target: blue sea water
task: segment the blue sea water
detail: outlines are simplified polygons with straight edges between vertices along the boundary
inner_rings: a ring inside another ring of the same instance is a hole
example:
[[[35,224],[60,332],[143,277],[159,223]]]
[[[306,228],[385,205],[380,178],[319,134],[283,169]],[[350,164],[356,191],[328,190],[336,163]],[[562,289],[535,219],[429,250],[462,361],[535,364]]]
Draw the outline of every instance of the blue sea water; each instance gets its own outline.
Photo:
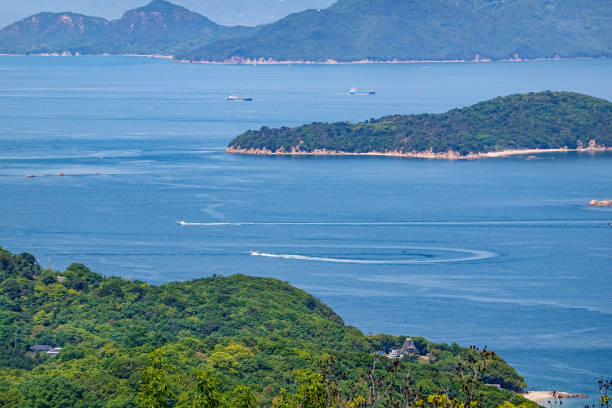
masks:
[[[0,57],[0,245],[14,252],[34,252],[42,265],[60,269],[73,262],[83,262],[98,272],[156,283],[238,273],[273,277],[290,282],[324,300],[350,324],[365,332],[422,335],[433,341],[483,346],[496,350],[526,378],[530,388],[596,393],[596,381],[612,374],[612,210],[588,208],[588,200],[612,198],[612,154],[562,154],[455,162],[389,158],[323,157],[260,157],[229,155],[222,152],[231,138],[250,128],[287,126],[316,121],[362,120],[394,113],[441,112],[504,94],[548,89],[577,91],[612,100],[612,60],[471,64],[424,64],[293,66],[222,66],[179,64],[164,60],[123,57],[38,58]],[[373,97],[351,97],[343,95],[352,83],[379,93]],[[255,98],[252,103],[231,103],[224,100],[228,92]],[[193,224],[179,227],[178,219]]]

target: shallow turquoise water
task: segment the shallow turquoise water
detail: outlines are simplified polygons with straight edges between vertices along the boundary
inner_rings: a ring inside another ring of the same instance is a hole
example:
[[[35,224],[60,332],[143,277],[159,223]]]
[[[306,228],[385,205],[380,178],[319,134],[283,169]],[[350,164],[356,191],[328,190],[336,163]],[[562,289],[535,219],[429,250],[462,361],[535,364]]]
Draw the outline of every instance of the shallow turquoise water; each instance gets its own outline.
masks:
[[[305,66],[217,66],[174,64],[168,61],[136,58],[37,58],[2,57],[0,67],[0,245],[13,251],[32,251],[43,265],[60,269],[72,262],[83,262],[98,272],[156,283],[237,272],[283,279],[312,293],[333,307],[349,323],[367,332],[420,335],[436,341],[486,346],[498,351],[525,376],[531,388],[593,393],[598,379],[612,374],[612,283],[612,210],[587,208],[589,199],[612,198],[612,154],[551,154],[532,160],[522,157],[464,162],[448,162],[387,158],[320,158],[254,157],[227,155],[222,151],[232,137],[250,128],[299,124],[312,121],[361,120],[393,113],[440,112],[503,94],[547,89],[579,91],[612,100],[612,60],[516,63]],[[353,84],[379,92],[375,97],[349,97],[343,94]],[[255,98],[253,103],[228,103],[224,99],[228,91]],[[25,178],[26,174],[46,175],[62,172],[67,176]],[[195,224],[180,227],[178,219]]]

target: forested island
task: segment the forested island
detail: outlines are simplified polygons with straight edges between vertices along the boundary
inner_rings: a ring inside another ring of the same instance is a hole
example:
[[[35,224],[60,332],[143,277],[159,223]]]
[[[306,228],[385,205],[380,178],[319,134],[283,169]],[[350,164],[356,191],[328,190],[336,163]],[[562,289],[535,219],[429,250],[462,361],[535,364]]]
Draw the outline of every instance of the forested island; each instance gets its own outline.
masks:
[[[400,403],[430,408],[489,407],[521,405],[525,408],[536,406],[517,394],[526,387],[522,377],[493,352],[444,344],[436,344],[415,336],[409,353],[393,360],[386,354],[402,345],[406,338],[386,335],[365,336],[357,329],[346,325],[336,313],[309,294],[277,280],[236,275],[228,277],[213,276],[192,281],[154,286],[141,282],[101,276],[81,264],[74,264],[61,272],[41,268],[31,254],[14,255],[0,247],[0,338],[4,347],[0,357],[0,407],[216,407],[249,408],[258,406],[291,407],[385,407]]]
[[[358,123],[343,122],[335,123],[314,123],[293,128],[285,127],[274,129],[263,127],[259,130],[250,130],[232,140],[226,150],[230,153],[292,155],[379,155],[447,159],[471,159],[502,156],[514,154],[533,154],[550,151],[583,151],[612,150],[612,105],[609,101],[577,93],[544,91],[500,97],[460,109],[456,109],[440,114],[419,114],[387,116]]]

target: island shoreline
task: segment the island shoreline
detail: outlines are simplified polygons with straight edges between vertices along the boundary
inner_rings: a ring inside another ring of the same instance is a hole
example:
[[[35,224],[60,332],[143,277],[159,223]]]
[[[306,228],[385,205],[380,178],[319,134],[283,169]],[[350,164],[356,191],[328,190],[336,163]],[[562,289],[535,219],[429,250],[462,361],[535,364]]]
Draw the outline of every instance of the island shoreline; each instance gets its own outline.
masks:
[[[561,148],[553,149],[516,149],[491,152],[471,153],[465,155],[452,151],[441,153],[436,153],[432,151],[416,152],[404,152],[394,151],[384,152],[376,151],[359,153],[338,151],[322,149],[316,149],[310,152],[296,150],[288,151],[281,150],[273,151],[265,148],[259,149],[250,149],[231,147],[225,149],[226,153],[233,154],[256,155],[283,156],[361,156],[414,158],[436,160],[475,160],[491,158],[500,158],[513,156],[547,154],[548,153],[565,153],[569,152],[592,153],[612,151],[612,148],[604,147],[591,147],[576,149]]]
[[[528,391],[522,394],[521,394],[524,398],[537,404],[542,405],[541,403],[548,400],[557,399],[571,399],[588,398],[589,396],[585,394],[577,393],[560,392],[556,391]]]
[[[263,58],[253,59],[249,58],[235,57],[219,61],[179,59],[172,55],[158,54],[139,54],[135,53],[117,54],[101,53],[103,54],[88,54],[72,53],[68,51],[63,52],[37,53],[24,54],[14,53],[0,53],[2,57],[114,57],[137,57],[146,58],[167,59],[177,63],[187,63],[211,65],[356,65],[379,64],[420,64],[477,63],[522,62],[553,61],[565,61],[598,60],[610,59],[612,57],[569,57],[549,58],[545,57],[539,58],[515,58],[501,59],[479,58],[472,59],[424,60],[401,60],[397,59],[389,60],[378,60],[364,59],[351,61],[347,61],[332,59],[328,59],[324,61],[300,60],[278,60],[270,58]]]
[[[489,58],[461,59],[435,60],[436,59],[414,60],[402,60],[398,59],[388,60],[379,60],[365,59],[350,61],[346,61],[333,59],[329,59],[322,61],[300,60],[278,60],[271,58],[253,58],[233,57],[219,61],[180,59],[173,58],[173,62],[215,65],[338,65],[395,64],[458,63],[485,63],[508,62],[524,62],[547,61],[565,61],[584,60],[607,59],[610,57],[584,57],[548,58],[544,57],[540,58],[521,58],[493,59]]]

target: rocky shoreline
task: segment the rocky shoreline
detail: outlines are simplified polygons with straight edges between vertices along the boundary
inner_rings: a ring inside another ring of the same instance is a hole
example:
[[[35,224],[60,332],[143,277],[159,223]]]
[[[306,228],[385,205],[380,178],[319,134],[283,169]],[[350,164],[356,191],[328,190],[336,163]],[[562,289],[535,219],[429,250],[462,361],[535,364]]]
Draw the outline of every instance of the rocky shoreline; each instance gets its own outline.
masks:
[[[271,58],[255,58],[233,57],[219,61],[212,61],[192,59],[174,59],[175,62],[186,63],[221,65],[314,65],[339,65],[362,64],[414,64],[437,63],[480,63],[503,62],[522,62],[545,61],[582,60],[591,60],[595,57],[551,58],[538,58],[530,59],[518,57],[505,59],[494,59],[483,57],[476,55],[474,59],[425,60],[401,60],[397,59],[389,60],[379,60],[365,59],[350,61],[345,61],[333,59],[329,59],[321,61],[303,60],[278,60]]]
[[[551,391],[528,391],[521,395],[526,399],[539,404],[546,401],[556,399],[567,399],[588,398],[589,396],[585,394],[578,393],[572,394],[574,393]]]
[[[471,153],[464,155],[452,150],[445,152],[434,152],[431,150],[421,152],[379,151],[375,151],[360,153],[356,153],[333,150],[321,149],[316,149],[312,151],[302,151],[294,148],[289,152],[282,148],[275,151],[265,148],[243,148],[230,146],[224,151],[231,154],[262,155],[295,156],[380,156],[444,160],[473,160],[504,157],[519,155],[535,155],[545,153],[570,152],[595,152],[612,151],[612,149],[604,146],[592,146],[576,149],[561,148],[557,149],[517,149],[492,152]]]
[[[67,51],[59,52],[19,54],[9,53],[0,53],[0,56],[74,57],[79,56],[101,56],[142,57],[166,59],[170,59],[178,63],[187,63],[217,65],[330,65],[373,64],[412,64],[445,63],[483,63],[506,62],[561,61],[588,60],[597,59],[593,57],[542,58],[537,58],[529,59],[525,58],[493,59],[477,56],[473,59],[424,60],[377,60],[367,59],[348,61],[329,59],[322,61],[300,60],[278,60],[270,58],[252,58],[234,57],[220,61],[213,61],[182,59],[177,59],[174,55],[154,54],[111,54],[107,53],[97,54],[82,54],[78,52],[74,53]],[[600,57],[599,59],[604,59],[607,57]]]
[[[612,200],[608,199],[604,200],[592,200],[589,202],[589,206],[596,207],[612,207]]]

